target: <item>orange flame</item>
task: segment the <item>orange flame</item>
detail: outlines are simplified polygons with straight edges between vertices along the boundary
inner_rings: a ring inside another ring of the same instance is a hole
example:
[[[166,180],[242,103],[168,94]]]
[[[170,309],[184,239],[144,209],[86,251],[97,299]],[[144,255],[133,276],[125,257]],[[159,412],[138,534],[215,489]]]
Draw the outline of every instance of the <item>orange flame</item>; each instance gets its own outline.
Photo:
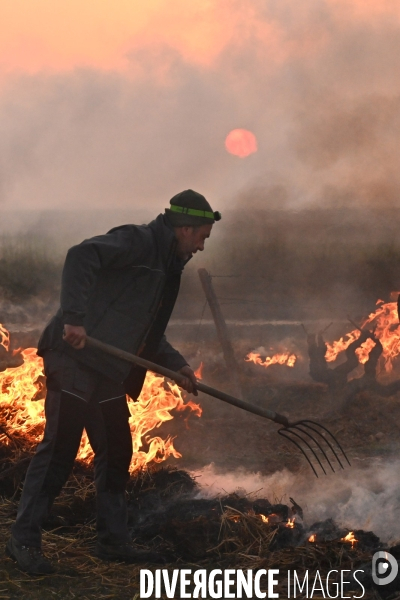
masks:
[[[316,534],[312,534],[308,539],[308,541],[312,543],[316,542]]]
[[[288,520],[286,524],[286,527],[290,528],[294,528],[295,526],[295,518],[291,519],[289,517]]]
[[[271,515],[266,516],[262,514],[260,514],[258,515],[264,523],[276,523],[282,519],[277,514],[273,513],[269,514]]]
[[[170,382],[165,382],[164,378],[152,373],[148,373],[141,393],[137,402],[129,401],[129,407],[132,416],[130,420],[133,443],[134,456],[131,465],[132,472],[146,465],[151,461],[159,463],[165,460],[171,455],[179,459],[182,455],[173,447],[173,439],[169,435],[164,441],[160,436],[152,437],[148,433],[158,426],[174,417],[169,413],[174,409],[178,411],[189,409],[199,417],[202,413],[201,406],[191,401],[185,403],[180,389],[177,384]],[[143,446],[143,438],[148,447],[147,452],[140,450]]]
[[[35,348],[29,348],[22,351],[24,362],[21,366],[14,368],[8,368],[0,374],[0,414],[11,431],[20,433],[29,441],[32,446],[39,442],[42,437],[45,419],[42,401],[30,401],[43,390],[43,385],[38,377],[43,376],[43,363],[41,358],[37,356]]]
[[[232,514],[234,515],[229,515],[229,519],[235,523],[240,522],[241,518],[240,515],[236,514]]]
[[[399,321],[397,313],[397,303],[393,302],[385,303],[381,300],[377,301],[378,308],[365,319],[361,324],[361,328],[369,328],[373,329],[375,337],[380,341],[383,347],[384,370],[389,373],[393,367],[392,362],[400,353],[400,330]],[[351,343],[360,337],[360,330],[355,329],[338,340],[331,344],[327,344],[327,351],[325,357],[328,363],[334,361],[342,351],[346,350]],[[367,339],[356,351],[360,363],[364,364],[367,361],[369,353],[375,344],[372,339]]]
[[[173,419],[172,410],[183,411],[188,409],[200,417],[203,409],[192,401],[185,402],[180,389],[174,382],[167,383],[163,377],[148,372],[141,394],[137,402],[133,402],[128,396],[128,405],[131,413],[130,424],[132,434],[134,454],[130,469],[132,472],[147,465],[151,462],[162,462],[170,456],[180,459],[181,455],[175,448],[172,439],[169,435],[165,440],[158,436],[151,436],[152,430],[166,421]],[[39,395],[43,395],[44,385],[43,360],[38,357],[34,348],[29,348],[22,351],[24,362],[21,366],[0,372],[0,415],[10,432],[23,435],[30,447],[35,446],[42,438],[45,420],[43,400],[31,401]],[[84,431],[77,458],[82,461],[90,462],[94,456],[86,434]],[[0,436],[1,443],[9,444],[10,440],[4,434]]]
[[[257,364],[266,368],[274,364],[285,365],[290,367],[294,367],[297,358],[295,354],[287,352],[280,354],[276,354],[271,357],[266,357],[264,361],[262,359],[260,354],[255,352],[251,352],[246,356],[245,361],[249,362],[253,362]]]
[[[202,375],[203,369],[204,366],[202,362],[201,362],[199,367],[198,368],[194,373],[196,378],[198,379],[202,379]]]
[[[5,329],[1,323],[0,324],[0,345],[2,345],[7,351],[8,353],[10,340],[9,332]]]
[[[351,530],[344,538],[341,538],[341,541],[348,542],[350,542],[353,549],[354,545],[359,541],[355,538],[353,530],[352,532]]]

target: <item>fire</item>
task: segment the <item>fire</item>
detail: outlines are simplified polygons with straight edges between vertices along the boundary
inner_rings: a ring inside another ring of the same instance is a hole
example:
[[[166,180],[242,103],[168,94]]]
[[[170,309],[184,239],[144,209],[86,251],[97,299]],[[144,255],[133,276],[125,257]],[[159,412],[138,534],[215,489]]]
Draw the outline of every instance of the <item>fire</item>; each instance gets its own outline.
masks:
[[[335,361],[340,353],[346,350],[351,343],[357,339],[360,335],[360,330],[354,330],[346,334],[338,340],[333,341],[332,344],[327,343],[327,350],[325,356],[326,362],[331,362]]]
[[[35,348],[29,348],[22,351],[24,362],[21,366],[14,368],[8,368],[0,374],[0,388],[1,392],[0,403],[0,415],[10,433],[18,433],[26,438],[30,446],[34,446],[41,440],[45,421],[43,406],[43,401],[30,401],[44,390],[40,378],[43,374],[43,363],[41,358],[37,356]]]
[[[188,409],[200,417],[202,411],[199,405],[191,401],[185,402],[180,389],[177,384],[165,381],[163,377],[148,372],[141,394],[137,402],[133,402],[128,396],[128,404],[131,415],[130,422],[134,454],[130,470],[134,471],[145,466],[151,462],[161,462],[172,456],[178,459],[182,455],[174,448],[173,439],[169,435],[165,440],[150,433],[164,422],[172,419],[171,410],[183,411]],[[44,395],[44,383],[43,362],[33,347],[21,351],[24,361],[21,366],[0,372],[0,420],[9,434],[18,437],[23,437],[29,448],[33,448],[42,438],[45,420],[44,409],[44,400],[33,400]],[[94,456],[85,431],[84,433],[77,458],[85,462],[90,462]],[[9,340],[8,332],[0,326],[1,340]],[[0,438],[3,444],[11,444],[10,439],[4,433]]]
[[[194,373],[197,379],[202,379],[202,375],[203,369],[204,366],[202,362],[201,362],[199,367],[198,368]]]
[[[257,364],[266,368],[274,364],[285,365],[289,367],[294,367],[297,358],[295,354],[287,352],[279,354],[276,354],[271,357],[266,357],[264,361],[262,359],[260,354],[255,352],[251,352],[246,356],[245,361],[249,362],[253,362]]]
[[[354,545],[359,541],[355,538],[353,530],[352,532],[351,530],[344,538],[341,538],[341,541],[348,542],[350,542],[353,549]]]
[[[180,411],[191,409],[197,416],[201,416],[202,411],[199,405],[191,401],[185,403],[180,389],[177,384],[170,382],[164,382],[164,378],[149,372],[137,403],[129,399],[129,408],[132,415],[130,419],[134,454],[131,466],[132,472],[144,466],[152,461],[159,463],[165,460],[171,455],[178,459],[182,455],[173,447],[173,438],[168,436],[164,441],[160,436],[151,437],[150,432],[164,422],[174,418],[170,413],[173,409]],[[143,445],[143,438],[148,447],[147,453],[141,449]]]
[[[2,345],[6,350],[8,353],[10,340],[9,332],[3,327],[1,323],[0,324],[0,345]]]
[[[394,358],[400,354],[400,329],[396,302],[390,302],[386,303],[378,299],[377,304],[378,308],[372,313],[362,323],[360,327],[373,330],[375,337],[381,342],[383,349],[382,355],[384,363],[384,368],[386,372],[390,372],[393,367],[392,363]],[[327,351],[325,357],[328,363],[336,360],[338,354],[347,349],[348,346],[360,336],[360,330],[354,329],[339,340],[327,345]],[[364,364],[367,361],[369,353],[375,344],[372,339],[368,338],[356,351],[360,363]]]
[[[275,523],[278,521],[280,521],[280,517],[276,514],[274,513],[269,514],[271,515],[266,516],[262,514],[260,514],[258,515],[264,523]]]
[[[295,518],[291,519],[289,518],[286,524],[286,527],[290,528],[294,528],[295,526]]]
[[[235,523],[240,522],[241,518],[242,517],[238,514],[234,514],[229,516],[229,519]]]
[[[312,534],[308,539],[308,541],[312,543],[316,542],[316,534]]]

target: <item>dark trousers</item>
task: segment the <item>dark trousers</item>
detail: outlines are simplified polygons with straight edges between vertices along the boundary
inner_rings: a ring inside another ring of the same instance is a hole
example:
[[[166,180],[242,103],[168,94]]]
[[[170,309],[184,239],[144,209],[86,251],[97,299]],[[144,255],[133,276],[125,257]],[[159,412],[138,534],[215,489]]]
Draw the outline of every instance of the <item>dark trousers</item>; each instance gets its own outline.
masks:
[[[80,364],[64,354],[51,350],[45,353],[44,360],[48,391],[45,402],[46,423],[43,440],[39,445],[27,471],[16,520],[12,530],[15,538],[19,543],[29,546],[41,547],[41,526],[53,502],[68,478],[78,451],[82,434],[85,428],[94,453],[94,469],[97,498],[97,528],[99,542],[116,544],[128,542],[127,513],[125,490],[129,475],[129,467],[132,456],[132,439],[128,421],[129,413],[123,384],[119,384]]]

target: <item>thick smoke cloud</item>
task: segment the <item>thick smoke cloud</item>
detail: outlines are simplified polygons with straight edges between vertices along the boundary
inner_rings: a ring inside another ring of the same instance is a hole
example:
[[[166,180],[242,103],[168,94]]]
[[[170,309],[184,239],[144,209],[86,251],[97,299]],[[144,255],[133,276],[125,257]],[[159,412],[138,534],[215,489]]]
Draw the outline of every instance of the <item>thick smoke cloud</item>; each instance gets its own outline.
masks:
[[[385,542],[397,543],[400,538],[400,528],[399,524],[400,506],[398,495],[398,476],[399,460],[388,460],[383,463],[377,460],[370,460],[368,465],[363,465],[361,460],[350,469],[317,480],[309,472],[293,474],[284,469],[268,476],[257,473],[252,474],[243,470],[224,474],[215,472],[213,464],[195,473],[197,480],[201,487],[200,496],[212,496],[234,493],[253,494],[257,497],[268,498],[271,502],[280,501],[289,505],[289,497],[293,497],[304,510],[304,521],[308,526],[331,517],[341,526],[354,529],[371,530]]]
[[[218,3],[220,18],[230,15],[231,39],[208,67],[184,59],[172,45],[142,43],[127,54],[131,67],[128,73],[83,69],[56,74],[14,75],[6,81],[0,99],[0,197],[3,207],[91,208],[141,206],[159,206],[178,190],[189,187],[201,190],[223,208],[234,204],[238,191],[254,187],[263,189],[278,185],[284,188],[287,206],[303,206],[312,203],[342,203],[395,204],[399,194],[399,151],[397,141],[400,125],[398,72],[400,59],[398,16],[389,12],[357,13],[357,3],[350,10],[349,3],[310,0],[300,3],[251,0]],[[259,152],[244,160],[226,154],[223,143],[226,135],[234,127],[250,128],[258,138]]]

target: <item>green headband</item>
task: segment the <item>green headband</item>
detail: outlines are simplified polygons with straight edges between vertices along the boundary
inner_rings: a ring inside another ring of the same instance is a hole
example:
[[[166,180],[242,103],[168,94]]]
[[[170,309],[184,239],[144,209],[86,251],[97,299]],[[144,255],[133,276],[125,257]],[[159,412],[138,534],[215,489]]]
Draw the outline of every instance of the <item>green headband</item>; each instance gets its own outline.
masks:
[[[186,214],[197,217],[200,217],[212,219],[218,222],[221,218],[221,214],[217,211],[213,212],[184,207],[179,206],[171,204],[169,209],[174,212]]]

